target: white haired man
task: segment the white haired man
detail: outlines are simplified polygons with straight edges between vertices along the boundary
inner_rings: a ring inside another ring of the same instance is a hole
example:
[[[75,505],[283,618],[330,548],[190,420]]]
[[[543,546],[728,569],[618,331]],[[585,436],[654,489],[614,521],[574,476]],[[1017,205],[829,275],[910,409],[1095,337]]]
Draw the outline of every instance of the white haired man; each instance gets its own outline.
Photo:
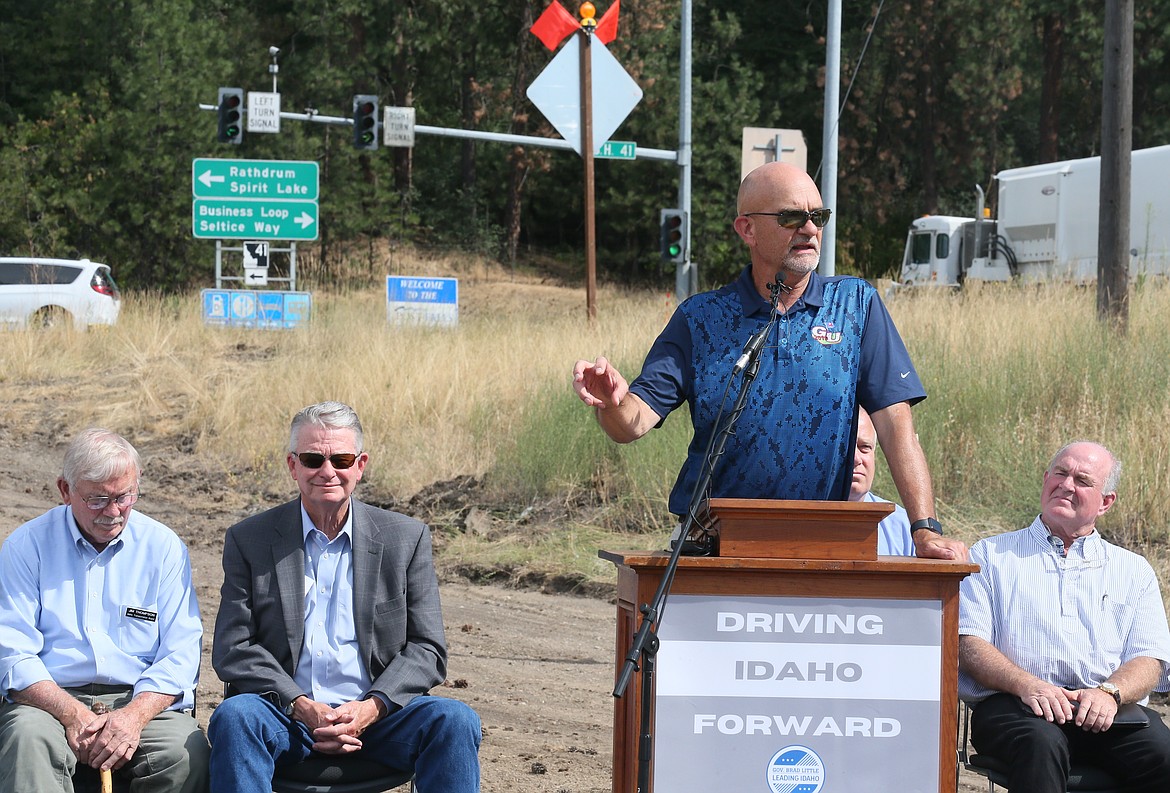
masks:
[[[132,509],[139,498],[140,456],[127,440],[105,429],[89,429],[70,442],[57,484],[64,503],[18,528],[0,548],[0,770],[0,791],[72,791],[71,779],[79,763],[130,779],[142,790],[195,793],[208,790],[208,741],[191,713],[199,671],[202,626],[186,547],[170,528]],[[111,709],[101,716],[92,709],[98,703]]]

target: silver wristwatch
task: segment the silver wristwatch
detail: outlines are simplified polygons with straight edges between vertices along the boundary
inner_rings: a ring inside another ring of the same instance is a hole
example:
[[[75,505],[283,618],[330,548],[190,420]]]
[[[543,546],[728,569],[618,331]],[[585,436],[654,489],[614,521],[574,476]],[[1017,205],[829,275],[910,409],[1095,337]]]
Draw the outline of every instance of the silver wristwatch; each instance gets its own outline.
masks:
[[[1121,697],[1119,688],[1115,684],[1108,682],[1103,682],[1097,686],[1097,688],[1112,696],[1119,708],[1122,705]]]

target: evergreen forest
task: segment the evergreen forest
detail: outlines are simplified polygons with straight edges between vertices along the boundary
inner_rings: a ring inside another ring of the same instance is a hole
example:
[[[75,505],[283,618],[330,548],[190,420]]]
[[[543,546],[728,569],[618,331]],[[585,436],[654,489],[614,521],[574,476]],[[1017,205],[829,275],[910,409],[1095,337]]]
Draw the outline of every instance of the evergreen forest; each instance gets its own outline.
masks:
[[[485,255],[511,264],[554,259],[570,274],[584,272],[583,170],[580,156],[555,149],[418,134],[414,148],[357,149],[348,127],[288,120],[277,135],[249,133],[238,147],[217,142],[214,106],[219,86],[271,91],[270,47],[279,47],[279,91],[284,111],[348,117],[354,94],[375,94],[384,106],[414,107],[417,125],[549,137],[557,134],[524,92],[554,55],[528,30],[549,4],[542,0],[0,0],[0,255],[88,257],[110,263],[122,286],[170,291],[211,285],[214,243],[191,238],[192,159],[203,157],[316,161],[321,171],[320,237],[309,249],[327,271],[364,257],[374,264],[387,245]],[[836,271],[876,278],[895,272],[909,221],[923,213],[972,214],[975,184],[987,187],[1003,168],[1092,155],[1100,152],[1104,13],[1099,0],[1003,0],[995,5],[958,0],[844,0],[842,20]],[[744,255],[731,227],[744,126],[803,130],[814,174],[821,164],[827,3],[809,0],[695,0],[693,10],[692,252],[705,287],[725,281],[743,266]],[[598,277],[618,283],[673,283],[659,257],[658,212],[677,203],[679,170],[668,162],[596,161]],[[679,0],[623,0],[611,52],[643,90],[643,98],[613,137],[644,148],[678,148],[680,27]],[[1133,148],[1170,144],[1170,3],[1134,3]],[[610,2],[596,0],[599,18]]]

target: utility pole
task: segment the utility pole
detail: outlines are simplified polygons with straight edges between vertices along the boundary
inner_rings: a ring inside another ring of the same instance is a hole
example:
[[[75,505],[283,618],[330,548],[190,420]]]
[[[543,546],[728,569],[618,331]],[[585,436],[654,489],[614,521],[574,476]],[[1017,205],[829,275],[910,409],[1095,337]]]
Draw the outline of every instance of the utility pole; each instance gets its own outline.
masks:
[[[1105,16],[1103,61],[1102,136],[1098,254],[1097,312],[1099,320],[1111,322],[1124,333],[1128,322],[1128,305],[1131,192],[1133,36],[1134,0],[1106,0],[1104,7]]]

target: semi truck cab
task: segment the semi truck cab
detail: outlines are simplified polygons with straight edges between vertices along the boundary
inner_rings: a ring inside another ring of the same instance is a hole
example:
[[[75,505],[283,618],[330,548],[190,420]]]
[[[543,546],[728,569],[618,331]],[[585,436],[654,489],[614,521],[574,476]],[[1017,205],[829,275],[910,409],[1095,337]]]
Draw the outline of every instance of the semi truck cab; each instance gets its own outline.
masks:
[[[914,220],[911,224],[906,244],[901,272],[900,283],[907,286],[958,286],[962,278],[960,266],[960,256],[963,228],[973,222],[968,218],[939,215],[929,215]]]

